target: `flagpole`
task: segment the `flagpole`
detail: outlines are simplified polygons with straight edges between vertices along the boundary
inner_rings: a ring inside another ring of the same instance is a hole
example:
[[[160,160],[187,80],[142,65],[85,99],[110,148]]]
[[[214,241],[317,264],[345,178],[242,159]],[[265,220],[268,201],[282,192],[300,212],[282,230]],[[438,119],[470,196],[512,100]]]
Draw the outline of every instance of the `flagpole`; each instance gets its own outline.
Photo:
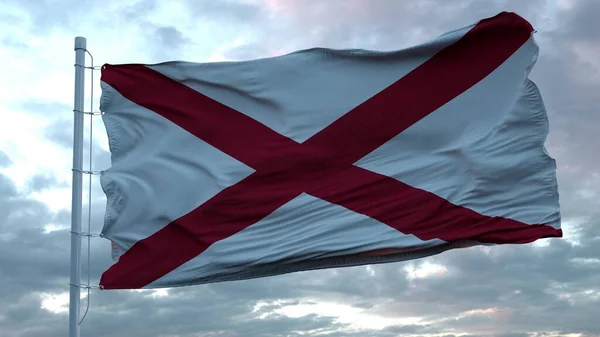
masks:
[[[81,250],[82,194],[83,147],[83,136],[84,88],[86,41],[85,37],[76,37],[74,42],[75,56],[74,113],[73,163],[72,178],[72,199],[71,222],[71,246],[70,269],[70,291],[69,314],[69,337],[80,337],[80,332],[79,326],[80,304],[81,264],[80,266]]]

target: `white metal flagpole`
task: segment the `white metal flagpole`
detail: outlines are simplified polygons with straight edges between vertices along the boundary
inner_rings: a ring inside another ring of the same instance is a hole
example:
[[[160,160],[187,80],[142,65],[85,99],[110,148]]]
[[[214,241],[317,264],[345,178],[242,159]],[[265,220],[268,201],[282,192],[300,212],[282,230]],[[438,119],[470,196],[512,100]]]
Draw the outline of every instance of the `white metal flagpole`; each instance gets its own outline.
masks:
[[[69,337],[80,337],[79,323],[80,307],[81,266],[80,262],[81,254],[82,205],[83,143],[83,132],[84,122],[83,118],[84,102],[84,85],[85,67],[86,39],[83,37],[76,37],[74,45],[75,51],[75,70],[74,103],[74,127],[73,150],[72,193],[71,230],[70,284],[69,321]]]

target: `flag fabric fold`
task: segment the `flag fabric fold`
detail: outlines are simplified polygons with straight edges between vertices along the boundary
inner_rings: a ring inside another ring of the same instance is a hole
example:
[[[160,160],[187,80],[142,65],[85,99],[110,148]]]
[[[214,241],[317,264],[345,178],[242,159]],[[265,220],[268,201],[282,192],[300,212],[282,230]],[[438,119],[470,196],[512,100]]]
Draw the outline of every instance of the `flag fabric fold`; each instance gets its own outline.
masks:
[[[427,43],[396,51],[308,49],[277,57],[237,62],[204,63],[172,62],[151,65],[141,64],[103,65],[101,106],[112,156],[112,166],[101,174],[101,183],[108,200],[102,236],[112,241],[115,262],[102,276],[100,283],[104,289],[127,289],[169,287],[254,278],[306,270],[390,262],[422,258],[451,249],[483,244],[523,244],[547,237],[561,237],[555,161],[543,149],[549,127],[546,112],[538,87],[527,77],[539,54],[531,25],[517,14],[505,12],[443,35]]]

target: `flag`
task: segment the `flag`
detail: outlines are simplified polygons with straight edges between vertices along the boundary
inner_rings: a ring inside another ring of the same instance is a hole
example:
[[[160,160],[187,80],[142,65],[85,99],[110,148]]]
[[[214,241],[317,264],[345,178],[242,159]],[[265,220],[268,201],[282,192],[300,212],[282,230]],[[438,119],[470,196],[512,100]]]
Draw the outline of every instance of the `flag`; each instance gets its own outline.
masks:
[[[481,245],[529,243],[544,237],[562,237],[554,160],[545,151],[544,144],[548,131],[548,119],[540,93],[528,76],[538,54],[531,24],[516,14],[504,12],[464,28],[449,32],[427,43],[396,51],[310,49],[276,57],[245,61],[210,63],[169,62],[157,64],[103,65],[101,108],[109,139],[113,165],[101,174],[101,185],[108,199],[102,236],[112,241],[117,260],[100,278],[103,289],[125,289],[171,287],[260,277],[315,269],[383,263],[421,258],[453,249]]]

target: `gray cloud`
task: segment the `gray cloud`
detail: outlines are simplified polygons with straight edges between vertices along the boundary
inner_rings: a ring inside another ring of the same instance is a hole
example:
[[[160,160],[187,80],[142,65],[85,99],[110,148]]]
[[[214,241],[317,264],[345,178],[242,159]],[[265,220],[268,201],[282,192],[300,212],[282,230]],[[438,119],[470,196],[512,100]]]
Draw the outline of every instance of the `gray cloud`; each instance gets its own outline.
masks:
[[[41,36],[47,36],[57,31],[71,32],[81,30],[85,23],[94,22],[105,22],[113,25],[119,24],[118,20],[126,20],[130,22],[133,20],[137,20],[147,14],[147,10],[151,10],[155,1],[144,0],[134,1],[128,3],[124,5],[114,6],[107,6],[105,1],[97,0],[65,0],[61,1],[43,0],[32,2],[24,2],[17,0],[4,0],[3,5],[19,8],[18,14],[9,14],[10,21],[22,27],[27,29],[32,33]],[[100,15],[94,15],[94,13],[100,13]]]
[[[10,178],[9,178],[4,175],[0,174],[0,197],[4,201],[6,201],[15,196],[17,196],[17,190],[15,185]]]
[[[171,60],[173,58],[177,58],[179,59],[185,45],[191,42],[190,38],[185,37],[183,33],[175,27],[158,25],[149,22],[145,22],[141,25],[145,27],[144,31],[147,32],[145,42],[147,46],[151,46],[150,50],[154,51],[153,52],[152,62],[158,62]]]
[[[62,103],[54,102],[46,102],[34,100],[29,100],[22,103],[20,109],[26,110],[29,113],[34,114],[39,117],[62,118],[72,118],[73,114],[73,107]]]
[[[189,40],[184,37],[182,33],[174,27],[170,26],[162,27],[157,27],[153,33],[157,36],[158,44],[166,48],[177,48]]]
[[[195,17],[212,20],[220,24],[224,22],[229,22],[232,24],[236,24],[253,23],[261,19],[263,19],[266,12],[260,3],[247,3],[228,0],[218,1],[203,0],[199,1],[189,0],[185,0],[187,7],[191,10],[191,14]]]
[[[28,182],[28,188],[30,192],[38,192],[50,189],[57,188],[62,188],[70,186],[64,182],[59,181],[56,176],[48,173],[44,173],[42,174],[37,174],[31,177]]]
[[[25,44],[11,37],[4,37],[0,42],[1,45],[5,48],[9,48],[15,50],[26,50],[30,48]]]
[[[2,151],[0,151],[0,168],[8,167],[8,166],[12,165],[12,161],[8,155]]]
[[[45,134],[46,137],[53,142],[68,149],[72,149],[73,143],[73,130],[72,121],[64,119],[65,120],[57,120],[53,121],[49,127],[47,127]]]
[[[574,6],[563,27],[567,35],[581,39],[598,42],[598,38],[600,30],[600,23],[597,15],[600,11],[600,4],[598,1],[590,0],[584,0],[579,2],[577,6]]]

